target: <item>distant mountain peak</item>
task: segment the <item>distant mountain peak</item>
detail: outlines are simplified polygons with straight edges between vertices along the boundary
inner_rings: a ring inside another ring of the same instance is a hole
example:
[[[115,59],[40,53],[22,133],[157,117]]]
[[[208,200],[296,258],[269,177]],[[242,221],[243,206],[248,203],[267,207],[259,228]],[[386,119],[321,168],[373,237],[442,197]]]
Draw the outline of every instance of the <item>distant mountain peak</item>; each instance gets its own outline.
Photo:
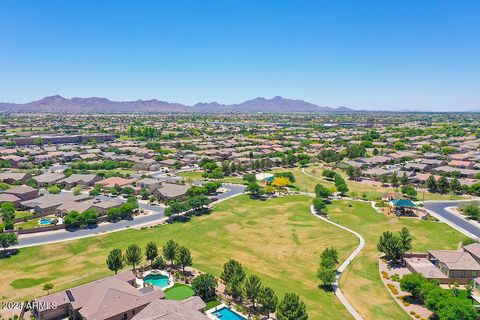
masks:
[[[270,99],[263,97],[259,97],[236,104],[221,104],[217,102],[199,102],[192,106],[162,101],[156,99],[144,100],[140,99],[133,101],[113,101],[106,98],[98,97],[91,97],[87,98],[75,97],[70,99],[57,95],[52,95],[39,100],[23,104],[4,103],[0,103],[0,111],[34,112],[57,113],[90,113],[94,112],[105,113],[114,113],[121,112],[125,113],[134,112],[144,113],[153,112],[200,112],[255,113],[260,112],[273,113],[317,112],[349,112],[354,110],[345,107],[337,108],[323,107],[301,100],[295,100],[276,96]]]

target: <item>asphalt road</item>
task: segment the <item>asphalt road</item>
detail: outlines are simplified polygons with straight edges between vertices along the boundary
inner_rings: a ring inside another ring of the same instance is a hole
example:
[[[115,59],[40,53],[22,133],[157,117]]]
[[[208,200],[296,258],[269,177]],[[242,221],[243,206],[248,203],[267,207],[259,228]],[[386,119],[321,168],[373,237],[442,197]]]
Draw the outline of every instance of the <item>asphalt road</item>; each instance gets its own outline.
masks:
[[[480,237],[480,228],[466,219],[454,214],[447,211],[446,208],[451,207],[455,207],[462,203],[461,201],[456,201],[434,202],[430,202],[426,201],[424,204],[425,208],[432,211],[446,220],[457,227],[460,228],[477,237]]]
[[[41,233],[37,235],[19,235],[19,244],[15,248],[25,247],[72,240],[80,238],[98,235],[107,232],[118,231],[146,224],[154,223],[163,219],[164,217],[165,208],[161,206],[154,206],[142,203],[139,203],[139,207],[146,210],[150,210],[154,213],[144,216],[145,215],[140,215],[130,220],[124,220],[114,223],[104,223],[84,229],[74,231],[60,230],[51,232]],[[230,184],[222,186],[230,190],[231,191],[213,196],[211,196],[221,201],[231,197],[236,196],[244,192],[246,186],[240,185],[231,185]],[[119,197],[98,196],[95,198],[102,200],[107,200],[120,202],[124,202],[127,200]]]

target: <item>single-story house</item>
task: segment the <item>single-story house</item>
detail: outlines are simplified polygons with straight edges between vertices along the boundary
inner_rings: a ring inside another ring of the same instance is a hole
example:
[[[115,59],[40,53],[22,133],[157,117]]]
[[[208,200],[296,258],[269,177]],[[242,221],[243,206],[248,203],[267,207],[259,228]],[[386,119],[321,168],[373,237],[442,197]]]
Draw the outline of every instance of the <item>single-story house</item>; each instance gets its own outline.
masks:
[[[8,202],[14,204],[15,207],[19,207],[20,205],[21,199],[15,195],[11,194],[2,193],[1,195],[0,193],[0,204],[6,202]]]
[[[14,195],[21,199],[23,201],[30,200],[38,197],[38,194],[39,190],[26,185],[22,185],[15,187],[11,188],[4,191],[5,194],[9,194]]]
[[[33,209],[35,212],[43,214],[54,214],[58,212],[58,207],[65,203],[72,202],[78,202],[85,201],[91,199],[90,195],[83,194],[75,196],[73,193],[63,193],[59,194],[50,194],[46,195],[33,199],[21,202],[21,206],[27,209]]]
[[[41,187],[53,184],[55,184],[65,177],[65,175],[61,173],[43,173],[43,174],[33,177],[33,181],[34,179],[38,184]]]
[[[136,186],[142,188],[146,188],[150,190],[150,191],[154,191],[156,189],[160,188],[162,183],[161,182],[160,180],[151,178],[145,178],[136,182]]]
[[[67,177],[60,181],[60,184],[68,188],[71,188],[75,186],[83,186],[81,187],[93,186],[94,184],[103,179],[99,176],[94,174],[72,174],[71,176]]]
[[[24,182],[32,177],[32,175],[28,173],[18,172],[1,172],[0,175],[0,181],[10,184],[21,181]]]
[[[160,199],[167,200],[181,199],[181,198],[185,197],[186,194],[190,187],[189,185],[176,184],[170,183],[162,183],[161,187],[153,191],[152,193]]]
[[[450,278],[470,279],[470,280],[479,276],[480,276],[480,264],[473,258],[471,254],[465,251],[443,250],[428,250],[428,259],[447,276]]]
[[[134,178],[130,179],[129,179],[118,177],[110,177],[95,183],[96,185],[100,185],[105,188],[112,188],[116,186],[122,187],[133,184],[138,180]]]

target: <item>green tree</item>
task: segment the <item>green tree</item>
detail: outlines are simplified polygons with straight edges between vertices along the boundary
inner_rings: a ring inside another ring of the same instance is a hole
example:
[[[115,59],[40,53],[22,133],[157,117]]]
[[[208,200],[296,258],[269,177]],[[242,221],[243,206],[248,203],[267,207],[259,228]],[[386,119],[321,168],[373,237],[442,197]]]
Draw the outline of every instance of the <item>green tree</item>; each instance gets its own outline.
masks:
[[[147,261],[150,261],[152,267],[154,260],[159,256],[158,247],[153,241],[150,241],[146,246],[146,252],[145,252]]]
[[[77,186],[75,187],[74,187],[72,191],[75,196],[80,195],[82,191],[81,187]]]
[[[467,205],[466,206],[461,208],[461,209],[463,212],[464,213],[472,219],[475,220],[479,220],[480,218],[480,206],[479,206],[472,203]]]
[[[317,184],[315,187],[315,192],[317,197],[322,198],[327,198],[331,196],[332,194],[332,192],[327,188],[320,184]]]
[[[0,247],[2,247],[4,252],[6,251],[6,249],[17,244],[18,244],[18,238],[16,234],[14,233],[0,233]]]
[[[128,264],[133,266],[132,268],[135,272],[135,268],[142,260],[142,254],[141,249],[138,245],[134,244],[131,244],[131,245],[127,247],[127,249],[125,253],[125,258]]]
[[[308,320],[308,316],[305,304],[300,300],[299,296],[293,293],[286,293],[284,297],[277,307],[276,312],[276,316],[277,320]]]
[[[403,194],[409,198],[416,198],[417,194],[417,192],[415,188],[410,186],[403,186],[401,190]]]
[[[245,298],[252,303],[253,308],[255,309],[256,304],[257,300],[262,288],[262,286],[260,278],[256,275],[251,275],[249,276],[248,276],[245,282],[244,287],[243,289]]]
[[[263,287],[260,292],[258,296],[258,303],[260,306],[260,312],[266,316],[269,317],[271,313],[275,312],[277,304],[278,304],[278,298],[272,288],[267,287]]]
[[[214,276],[210,274],[202,274],[192,280],[192,288],[197,296],[199,296],[202,300],[206,302],[214,300],[216,295],[215,291],[216,287],[216,282]]]
[[[48,192],[51,194],[58,194],[62,191],[61,190],[58,186],[54,185],[52,187],[51,185],[48,189]]]
[[[431,192],[436,192],[437,190],[437,182],[434,175],[430,175],[427,179],[425,183],[426,188]]]
[[[167,242],[163,247],[163,255],[165,258],[165,259],[170,261],[172,266],[175,259],[177,251],[179,246],[178,243],[171,239],[167,241]]]
[[[441,307],[436,312],[441,320],[473,320],[477,319],[478,315],[476,310],[468,299],[463,299],[455,297],[449,297],[441,303]]]
[[[15,208],[13,204],[9,202],[5,202],[1,204],[2,218],[2,220],[6,230],[10,230],[14,229],[14,222],[13,224],[15,217]]]
[[[326,249],[321,253],[320,257],[321,261],[321,266],[329,268],[333,268],[339,263],[338,258],[338,252],[335,248],[331,247]]]
[[[326,205],[324,201],[320,198],[315,198],[312,202],[313,207],[314,209],[317,213],[321,213],[326,207]]]
[[[256,178],[255,174],[249,173],[245,174],[244,174],[242,179],[247,182],[250,183],[256,182]]]
[[[405,252],[401,241],[399,236],[395,235],[389,231],[385,231],[380,237],[377,247],[378,251],[384,253],[386,259],[391,261],[394,263],[399,262],[402,256]]]
[[[455,193],[458,193],[462,190],[461,185],[458,179],[457,178],[453,178],[450,182],[450,190]]]
[[[182,271],[185,271],[185,266],[190,266],[194,263],[193,262],[190,251],[189,249],[183,246],[180,246],[177,251],[176,255],[175,256],[175,260],[176,264],[181,266],[182,267]]]
[[[199,210],[203,208],[208,206],[211,202],[209,198],[208,197],[204,195],[199,195],[201,196],[195,196],[189,199],[188,202],[187,202],[190,207],[195,210]]]
[[[404,291],[409,292],[413,296],[417,298],[422,298],[421,294],[422,290],[422,286],[427,282],[426,278],[422,275],[418,273],[410,273],[412,274],[407,274],[402,277],[400,281],[400,288]]]
[[[348,185],[347,187],[346,183],[343,183],[336,186],[338,192],[342,195],[346,194],[349,190]]]
[[[50,291],[53,290],[54,286],[52,283],[45,283],[42,290],[47,292],[47,294],[50,294]]]
[[[241,263],[233,259],[231,259],[225,263],[223,267],[223,271],[220,277],[224,282],[226,286],[226,292],[230,294],[234,297],[238,297],[241,296],[243,284],[246,276],[246,274]]]
[[[336,277],[336,270],[332,268],[329,268],[322,266],[318,269],[317,274],[317,278],[322,282],[322,286],[325,288],[330,290],[332,285],[335,281]]]
[[[406,252],[410,251],[412,248],[412,236],[408,228],[404,227],[403,227],[399,233],[400,243],[401,241],[403,251]]]
[[[438,192],[443,193],[441,194],[448,192],[450,185],[449,187],[449,183],[446,177],[443,176],[439,178],[437,182],[437,188]]]
[[[402,176],[400,178],[400,184],[403,186],[407,186],[409,184],[409,180],[405,172],[404,172]]]
[[[259,183],[254,182],[250,182],[252,183],[249,183],[246,189],[246,191],[250,193],[252,197],[258,197],[262,195],[262,191],[263,191],[258,184]]]
[[[106,263],[109,270],[114,271],[116,275],[117,274],[119,269],[120,270],[125,267],[125,259],[120,249],[114,249],[110,251],[108,257],[107,255]]]
[[[399,183],[397,172],[393,172],[392,176],[391,174],[390,180],[391,184],[395,187],[398,187]]]

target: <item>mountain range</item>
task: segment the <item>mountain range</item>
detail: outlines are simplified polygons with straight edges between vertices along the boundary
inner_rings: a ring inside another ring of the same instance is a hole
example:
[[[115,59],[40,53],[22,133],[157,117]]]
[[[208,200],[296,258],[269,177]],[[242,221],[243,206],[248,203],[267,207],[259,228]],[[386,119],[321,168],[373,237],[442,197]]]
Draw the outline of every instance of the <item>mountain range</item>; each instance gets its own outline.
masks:
[[[155,112],[162,113],[180,112],[181,113],[191,112],[196,113],[256,113],[260,112],[271,113],[312,112],[352,112],[356,111],[346,107],[333,108],[320,106],[301,100],[288,99],[278,96],[271,99],[260,97],[242,102],[238,104],[221,104],[216,102],[206,103],[200,103],[190,106],[178,103],[173,103],[157,100],[113,101],[106,98],[93,97],[89,98],[81,98],[77,97],[69,99],[58,95],[46,97],[40,100],[30,102],[22,104],[12,103],[0,103],[0,111],[7,112],[54,113],[151,113]]]

